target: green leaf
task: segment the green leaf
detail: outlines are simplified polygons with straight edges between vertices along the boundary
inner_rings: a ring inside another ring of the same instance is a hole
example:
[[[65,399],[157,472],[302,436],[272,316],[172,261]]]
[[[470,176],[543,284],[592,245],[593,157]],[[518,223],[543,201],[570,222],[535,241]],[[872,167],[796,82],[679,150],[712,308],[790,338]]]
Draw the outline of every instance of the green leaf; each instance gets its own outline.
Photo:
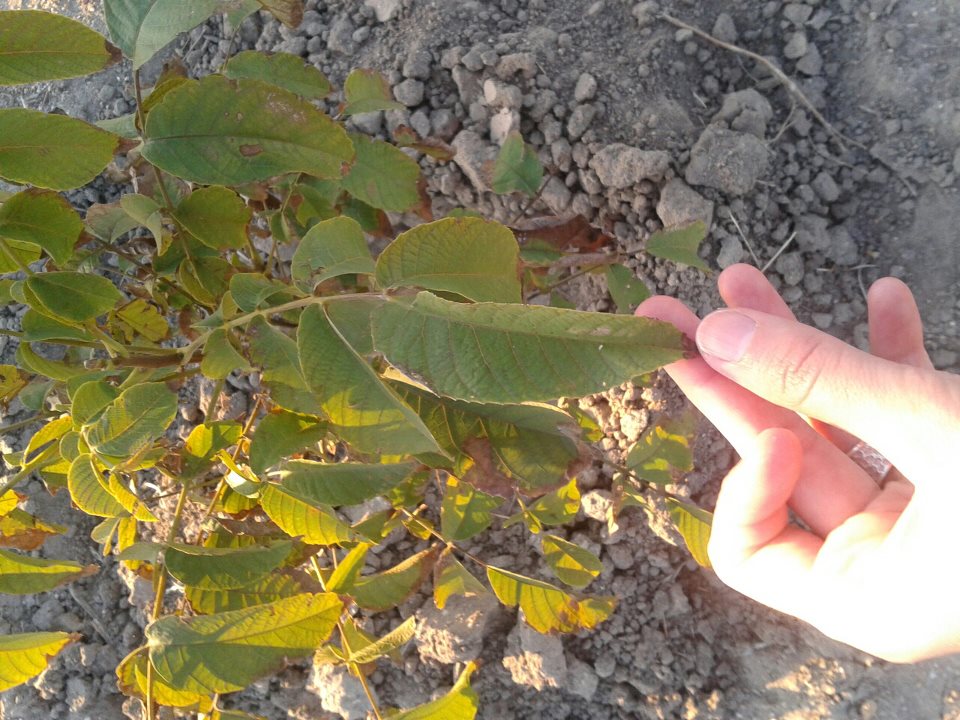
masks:
[[[247,242],[247,227],[252,217],[252,212],[239,195],[232,190],[219,186],[199,188],[185,198],[176,209],[174,216],[183,227],[203,244],[215,250],[246,247]]]
[[[104,456],[126,458],[133,455],[162,436],[176,415],[178,402],[177,394],[171,391],[162,383],[145,383],[125,389],[106,409],[96,422],[84,428],[85,438],[92,450]]]
[[[120,206],[129,217],[139,225],[149,230],[155,241],[158,249],[162,248],[164,231],[163,226],[164,219],[161,206],[152,198],[141,194],[127,194],[120,199]]]
[[[575,632],[581,629],[590,629],[609,617],[617,601],[612,597],[592,597],[579,599],[550,584],[491,566],[487,566],[487,575],[494,593],[503,604],[510,606],[519,605],[528,624],[540,633],[559,632]]]
[[[404,108],[401,103],[394,101],[389,83],[381,74],[374,70],[358,68],[352,71],[345,80],[344,91],[346,103],[342,111],[343,116],[347,116],[384,110],[399,109]]]
[[[317,223],[304,236],[298,245],[291,262],[291,273],[294,283],[305,292],[312,292],[315,286],[328,279],[346,274],[361,273],[373,274],[375,267],[361,227],[356,221],[347,217],[341,216]]]
[[[273,574],[257,582],[239,589],[231,590],[206,590],[194,587],[185,587],[184,592],[185,597],[196,613],[210,614],[242,609],[273,602],[305,592],[300,582],[287,575]]]
[[[345,543],[356,539],[356,535],[351,528],[338,518],[331,507],[306,499],[291,492],[281,485],[267,483],[262,486],[260,503],[264,511],[273,522],[291,537],[301,537],[307,543],[319,545],[332,545]]]
[[[365,558],[372,544],[361,542],[349,551],[337,565],[330,574],[325,584],[329,592],[346,593],[351,589],[359,576],[365,564]]]
[[[435,440],[418,416],[385,385],[371,368],[343,339],[332,325],[321,306],[312,306],[303,311],[298,332],[298,348],[301,368],[309,386],[321,400],[321,407],[339,435],[362,452],[382,454],[415,454],[421,452],[441,452]]]
[[[388,655],[401,647],[414,637],[416,626],[416,615],[411,615],[402,623],[382,637],[366,644],[358,645],[351,642],[349,649],[345,648],[346,654],[345,661],[349,663],[362,664],[370,663],[381,657]]]
[[[258,424],[250,446],[249,457],[250,468],[258,475],[291,454],[315,446],[325,437],[328,425],[315,416],[292,413],[279,409],[266,415]]]
[[[322,178],[338,178],[354,157],[353,145],[343,128],[308,102],[285,90],[254,80],[231,81],[221,76],[211,75],[197,82],[185,84],[173,90],[148,116],[144,133],[143,157],[169,173],[192,182],[211,185],[234,185],[291,172],[301,172]]]
[[[251,312],[263,306],[270,306],[289,299],[296,293],[288,285],[277,280],[270,279],[259,273],[239,273],[231,276],[229,286],[231,295],[238,307],[244,312]]]
[[[260,80],[278,86],[305,98],[318,99],[326,97],[332,90],[330,83],[324,74],[312,66],[306,65],[299,56],[281,52],[270,54],[253,51],[243,51],[232,57],[223,68],[222,73],[232,79],[251,79]]]
[[[87,330],[60,322],[49,316],[28,308],[21,320],[22,340],[29,342],[35,342],[65,340],[93,341],[95,339]]]
[[[650,292],[644,282],[635,276],[632,270],[621,264],[607,266],[605,273],[609,292],[617,307],[617,312],[623,314],[631,314],[636,307],[650,296]]]
[[[148,668],[147,648],[142,646],[129,654],[116,669],[119,689],[126,694],[146,700]],[[153,699],[160,705],[204,712],[211,712],[212,704],[209,694],[182,692],[174,689],[155,673],[153,673]]]
[[[698,221],[688,226],[671,230],[664,230],[654,233],[649,239],[646,246],[646,252],[653,256],[692,266],[706,272],[710,272],[709,268],[697,253],[700,244],[707,234],[707,227],[703,221]]]
[[[477,490],[468,483],[462,482],[453,476],[448,476],[441,506],[441,533],[446,540],[459,541],[470,539],[489,527],[492,522],[491,512],[501,504],[503,500]]]
[[[383,464],[341,463],[323,463],[307,460],[293,460],[284,464],[279,474],[285,489],[308,501],[330,506],[357,505],[379,495],[383,495],[410,475],[416,467],[415,463],[410,462]]]
[[[121,477],[116,473],[111,472],[108,476],[107,486],[110,493],[123,507],[125,511],[138,521],[147,522],[155,522],[158,520],[135,493],[131,491],[127,485],[123,484]]]
[[[211,334],[204,347],[203,358],[201,362],[201,371],[204,376],[214,379],[225,379],[233,370],[247,371],[251,369],[245,358],[238,352],[231,341],[229,331],[222,329],[218,329]]]
[[[111,37],[127,57],[133,60],[134,69],[138,69],[179,34],[190,30],[206,21],[209,17],[219,10],[222,0],[192,0],[188,3],[181,0],[104,0],[104,13]]]
[[[711,567],[708,551],[713,514],[689,503],[684,502],[668,496],[667,503],[672,518],[684,540],[694,560],[703,567]]]
[[[340,299],[325,306],[326,313],[331,322],[347,343],[361,356],[368,356],[374,353],[371,330],[372,312],[386,300],[372,293],[371,295]]]
[[[133,334],[138,334],[151,342],[157,343],[165,339],[170,333],[170,328],[166,319],[155,306],[141,298],[137,298],[132,301],[123,305],[116,310],[116,316],[124,331],[129,333],[128,337],[132,339]]]
[[[683,335],[674,326],[650,319],[531,306],[487,303],[470,305],[444,300],[424,291],[412,302],[395,301],[386,303],[373,314],[374,345],[398,369],[419,380],[441,395],[479,402],[505,403],[582,396],[608,389],[684,356]]]
[[[70,467],[68,474],[68,488],[73,503],[84,512],[90,515],[109,518],[128,516],[127,510],[113,495],[91,455],[84,453],[75,458]]]
[[[574,588],[581,589],[585,587],[600,574],[602,567],[600,560],[591,552],[575,544],[553,535],[543,535],[541,541],[545,560],[558,579]]]
[[[437,699],[412,709],[404,711],[392,716],[389,720],[474,720],[478,709],[479,701],[477,694],[469,685],[470,677],[478,666],[472,661],[467,664],[454,685],[448,693]]]
[[[240,610],[191,618],[165,617],[150,624],[145,630],[150,660],[159,675],[175,689],[201,693],[222,693],[242,690],[254,681],[283,667],[287,660],[307,656],[327,639],[340,617],[343,605],[334,594],[301,595]]]
[[[193,588],[209,590],[235,590],[260,582],[281,565],[292,549],[291,541],[282,541],[264,546],[252,546],[240,548],[219,548],[177,544],[169,546],[165,553],[165,564],[170,573],[183,584]]]
[[[256,317],[249,326],[250,350],[251,361],[262,369],[261,381],[271,392],[271,397],[274,402],[285,409],[306,414],[316,414],[320,409],[321,399],[308,388],[300,369],[296,342],[260,317]]]
[[[564,525],[574,519],[579,511],[581,497],[575,478],[564,486],[539,498],[533,503],[527,506],[526,511],[520,515],[531,531],[536,533],[542,531],[544,526],[551,526]]]
[[[373,574],[359,577],[346,591],[362,609],[380,612],[394,608],[406,600],[429,575],[436,557],[436,550],[428,549],[407,558],[389,569]]]
[[[418,226],[402,234],[382,252],[377,262],[376,278],[380,287],[416,286],[432,290],[453,292],[479,302],[519,303],[521,299],[518,271],[519,249],[512,232],[498,223],[475,218],[448,218]]]
[[[79,120],[61,115],[47,114],[24,108],[0,109],[0,177],[12,182],[56,190],[66,190],[80,187],[90,182],[109,164],[119,143],[119,137]]]
[[[661,484],[667,484],[675,482],[684,474],[693,469],[693,457],[690,445],[692,428],[689,420],[674,420],[666,419],[647,429],[631,450],[626,460],[626,464],[641,480]]]
[[[119,61],[119,51],[97,33],[81,23],[62,15],[32,10],[0,11],[0,85],[14,85],[77,77],[97,72]]]
[[[28,189],[13,196],[0,206],[0,236],[6,239],[29,243],[39,246],[59,265],[67,263],[73,255],[74,247],[83,230],[83,222],[67,201],[54,192],[34,189]]]
[[[126,139],[135,140],[139,139],[139,131],[136,124],[137,117],[135,112],[131,112],[118,117],[99,120],[94,123],[96,127]]]
[[[342,180],[343,188],[356,198],[373,207],[393,212],[405,212],[421,202],[418,186],[420,168],[417,162],[391,144],[361,135],[351,135],[356,154],[355,162]]]
[[[28,277],[25,283],[27,289],[33,293],[42,306],[34,309],[47,312],[55,318],[80,323],[92,320],[112,309],[123,296],[109,280],[101,276],[75,272],[59,271],[57,272],[46,272]]]
[[[89,374],[87,368],[59,361],[49,360],[36,354],[28,343],[21,343],[17,349],[15,358],[18,365],[32,372],[54,380],[66,382],[73,378]]]
[[[182,479],[193,479],[206,471],[213,463],[218,452],[236,444],[242,435],[242,428],[239,423],[231,421],[219,421],[196,426],[192,429],[185,443],[182,458]]]
[[[531,196],[537,195],[543,180],[543,168],[535,151],[524,142],[520,133],[516,131],[510,134],[502,146],[494,165],[491,186],[495,193],[504,194],[519,191]]]
[[[436,606],[442,610],[451,596],[456,595],[470,596],[488,594],[486,588],[450,553],[449,549],[445,549],[434,569],[433,593]]]
[[[110,204],[97,204],[88,208],[84,221],[87,229],[94,236],[106,242],[114,242],[121,237],[138,226],[137,222],[131,218],[127,212],[123,210],[119,202]]]
[[[49,661],[67,645],[80,639],[80,635],[61,632],[35,632],[0,636],[0,693],[27,682],[47,668]]]
[[[100,569],[96,566],[83,566],[76,562],[34,558],[0,549],[0,593],[7,594],[23,595],[49,591],[65,583],[95,574]]]

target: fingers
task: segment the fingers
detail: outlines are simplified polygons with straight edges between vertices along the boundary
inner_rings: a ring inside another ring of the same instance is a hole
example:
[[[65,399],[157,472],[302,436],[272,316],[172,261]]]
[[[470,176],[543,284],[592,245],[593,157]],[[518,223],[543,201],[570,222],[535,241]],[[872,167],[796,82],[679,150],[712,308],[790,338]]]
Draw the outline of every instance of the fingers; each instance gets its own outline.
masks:
[[[924,346],[922,321],[914,298],[908,287],[898,279],[888,277],[880,279],[872,285],[867,295],[868,309],[869,339],[872,354],[891,361],[916,367],[933,369]]]
[[[732,308],[748,308],[789,319],[794,319],[794,314],[760,270],[752,266],[744,264],[736,264],[724,270],[718,278],[718,289],[725,303]]]
[[[811,606],[807,599],[814,588],[810,587],[811,570],[822,542],[818,537],[790,525],[787,503],[800,479],[803,465],[803,451],[799,440],[792,432],[780,428],[770,428],[759,434],[752,450],[728,475],[723,482],[717,502],[708,550],[711,563],[721,580],[735,589],[769,606],[800,616]]]
[[[943,450],[954,443],[960,429],[960,379],[945,374],[914,368],[868,355],[808,326],[754,310],[717,310],[698,325],[696,341],[705,362],[717,371],[771,403],[822,420],[856,435],[880,450],[908,477],[924,477],[942,474]]]
[[[825,535],[853,514],[859,512],[878,492],[876,484],[864,473],[857,468],[833,445],[825,441],[795,413],[771,404],[711,369],[701,357],[672,363],[666,369],[678,386],[731,443],[742,457],[752,452],[757,435],[771,427],[789,428],[800,440],[805,451],[805,466],[802,481],[798,484],[791,501],[792,507],[817,534]],[[643,302],[636,314],[672,323],[689,335],[694,336],[699,320],[677,300],[664,297],[655,297]]]

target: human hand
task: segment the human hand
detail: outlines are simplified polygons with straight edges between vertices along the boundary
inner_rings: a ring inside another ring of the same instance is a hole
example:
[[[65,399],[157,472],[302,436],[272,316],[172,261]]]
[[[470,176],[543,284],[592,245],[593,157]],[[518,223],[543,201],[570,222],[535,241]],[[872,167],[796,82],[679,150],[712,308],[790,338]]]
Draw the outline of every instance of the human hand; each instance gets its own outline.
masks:
[[[923,346],[921,320],[911,293],[902,282],[888,277],[873,284],[868,295],[870,355],[799,322],[757,268],[738,264],[723,271],[718,280],[721,296],[731,309],[714,312],[701,322],[677,300],[657,296],[641,304],[636,314],[672,322],[696,341],[703,357],[673,363],[666,370],[695,405],[716,425],[743,458],[724,479],[717,503],[708,553],[715,571],[723,582],[760,602],[808,622],[829,636],[891,661],[908,662],[960,651],[960,580],[956,571],[960,548],[960,377],[934,370]],[[846,454],[860,438],[881,452],[896,466],[882,488]],[[788,507],[802,519],[810,531],[789,523]]]

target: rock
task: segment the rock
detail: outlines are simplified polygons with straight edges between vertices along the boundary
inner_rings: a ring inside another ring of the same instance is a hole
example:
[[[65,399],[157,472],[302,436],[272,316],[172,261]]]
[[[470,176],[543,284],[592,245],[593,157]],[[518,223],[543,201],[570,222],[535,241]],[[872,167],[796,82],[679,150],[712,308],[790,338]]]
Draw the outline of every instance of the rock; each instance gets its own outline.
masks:
[[[621,570],[628,570],[634,566],[635,560],[635,550],[628,544],[611,544],[605,546],[606,553],[616,569]]]
[[[425,50],[418,50],[413,52],[409,55],[404,63],[402,70],[403,75],[407,78],[423,80],[429,78],[431,70],[432,60],[431,54]]]
[[[503,108],[490,119],[490,137],[492,141],[501,146],[503,145],[510,133],[520,128],[520,114],[515,110]]]
[[[417,622],[414,641],[421,658],[447,664],[470,661],[480,655],[489,622],[496,612],[499,604],[494,596],[486,594],[467,597],[459,595],[450,596],[443,610],[438,609],[433,602],[428,601],[416,613]]]
[[[744,249],[740,240],[734,236],[727,236],[722,239],[721,243],[721,247],[717,257],[717,264],[722,270],[741,261],[744,256]]]
[[[722,107],[714,117],[714,121],[722,121],[728,123],[733,130],[750,133],[761,139],[765,137],[767,125],[773,116],[773,109],[768,100],[753,88],[725,95]]]
[[[411,79],[407,79],[397,85],[393,91],[397,101],[408,107],[414,107],[420,104],[424,98],[424,85],[422,81]]]
[[[783,7],[782,12],[785,18],[797,26],[803,26],[809,19],[813,11],[812,6],[802,3],[789,3]]]
[[[477,48],[473,48],[465,54],[462,59],[463,65],[469,70],[473,72],[480,72],[484,67],[484,65],[481,52]]]
[[[776,261],[774,266],[775,270],[783,276],[784,282],[788,285],[797,285],[802,281],[804,273],[804,266],[802,254],[799,252],[788,252],[782,254]]]
[[[805,33],[801,31],[790,34],[783,51],[784,55],[787,59],[796,60],[800,59],[807,53],[808,47],[808,41]]]
[[[355,44],[352,37],[355,29],[348,15],[343,15],[335,20],[331,27],[327,43],[329,49],[333,52],[345,55],[349,55],[353,53],[355,49]]]
[[[478,192],[486,192],[490,190],[485,174],[484,166],[495,159],[497,152],[496,147],[487,143],[476,133],[470,130],[463,130],[452,140],[452,146],[457,150],[454,160]]]
[[[816,45],[811,43],[805,55],[795,64],[798,71],[811,77],[815,77],[821,73],[823,65],[822,57]]]
[[[61,630],[59,620],[65,610],[59,600],[55,596],[51,595],[46,597],[32,616],[32,624],[37,630],[44,631]]]
[[[561,687],[567,676],[567,666],[562,642],[558,636],[542,634],[534,630],[520,618],[517,624],[507,637],[507,644],[502,662],[516,684],[532,687],[539,691],[547,687]]]
[[[531,79],[536,76],[538,69],[536,59],[534,55],[530,53],[515,53],[503,56],[499,61],[496,68],[496,73],[499,78],[503,80],[509,80],[519,73],[525,79]]]
[[[487,79],[483,85],[483,92],[486,103],[491,107],[517,109],[521,107],[523,99],[523,94],[517,86],[493,79]]]
[[[839,265],[855,265],[860,259],[860,254],[856,243],[845,226],[839,225],[829,229],[830,246],[826,253],[827,257]]]
[[[383,124],[383,111],[361,113],[351,116],[350,123],[359,130],[364,133],[372,136],[377,134],[382,130]]]
[[[318,697],[324,710],[337,714],[344,720],[366,720],[370,706],[361,684],[358,679],[352,676],[344,666],[324,665],[314,665],[308,685],[307,690]]]
[[[567,123],[567,135],[572,140],[577,140],[584,134],[596,115],[596,109],[594,105],[590,104],[583,104],[577,106],[572,113]]]
[[[720,13],[717,18],[713,27],[712,35],[723,42],[734,43],[738,40],[738,32],[733,19],[728,13]]]
[[[839,199],[840,195],[840,190],[833,178],[825,171],[821,171],[814,179],[811,183],[811,187],[824,202],[831,203]]]
[[[587,102],[593,99],[596,95],[598,84],[594,76],[588,73],[582,73],[579,77],[575,86],[574,95],[576,102],[581,103]]]
[[[616,659],[612,653],[608,652],[603,653],[596,660],[594,664],[594,671],[599,678],[605,679],[613,676],[617,666]]]
[[[431,115],[432,134],[439,139],[446,141],[450,140],[456,133],[460,126],[460,123],[453,111],[446,108],[441,108],[434,111]]]
[[[827,219],[817,215],[808,214],[801,216],[798,220],[795,228],[797,235],[796,239],[797,245],[803,252],[821,252],[827,250],[831,244],[831,239],[827,230],[828,223]]]
[[[656,209],[657,214],[663,224],[667,228],[688,224],[699,220],[703,221],[708,229],[711,227],[714,214],[714,203],[708,200],[691,188],[681,178],[673,178],[663,187]]]
[[[766,145],[753,135],[710,126],[701,135],[691,152],[691,157],[684,177],[689,184],[711,187],[732,195],[742,195],[748,193],[768,167],[769,155]]]
[[[432,127],[430,117],[425,109],[421,108],[412,114],[410,118],[410,125],[420,138],[424,138],[430,136]]]
[[[618,143],[606,147],[591,159],[590,166],[596,173],[601,183],[608,188],[623,189],[646,179],[656,182],[660,180],[669,168],[670,158],[669,154],[663,151],[648,151]]]
[[[394,18],[398,13],[402,4],[402,0],[364,0],[364,4],[374,10],[376,17],[379,22],[386,22]]]
[[[565,687],[568,691],[583,698],[588,701],[592,700],[598,687],[599,681],[598,675],[590,665],[571,655],[567,655],[566,659],[567,667],[567,676]]]
[[[557,215],[562,215],[566,211],[570,204],[572,197],[572,193],[560,177],[552,176],[548,181],[542,193],[541,198],[550,210]]]
[[[960,147],[958,147],[954,156],[953,161],[953,168],[954,172],[960,175]]]
[[[470,105],[481,97],[483,90],[479,75],[461,66],[458,66],[453,69],[452,74],[453,80],[457,87],[460,100],[465,107],[469,107]]]
[[[605,523],[612,517],[613,507],[613,502],[610,492],[606,490],[591,490],[583,495],[581,501],[581,506],[585,516],[597,521]]]

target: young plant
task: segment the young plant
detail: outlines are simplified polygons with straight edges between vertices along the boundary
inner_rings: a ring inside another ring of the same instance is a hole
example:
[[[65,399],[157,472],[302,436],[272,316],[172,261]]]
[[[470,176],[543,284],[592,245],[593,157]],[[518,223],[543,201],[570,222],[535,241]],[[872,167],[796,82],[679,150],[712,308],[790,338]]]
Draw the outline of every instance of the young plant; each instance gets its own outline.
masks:
[[[348,667],[368,691],[374,716],[383,718],[365,679],[376,663],[413,637],[412,619],[379,638],[365,631],[361,617],[394,609],[430,578],[438,608],[452,596],[492,592],[540,632],[572,632],[596,626],[612,613],[616,598],[581,593],[601,571],[597,556],[546,530],[573,521],[580,506],[576,475],[594,456],[595,425],[557,400],[601,392],[683,357],[689,352],[678,329],[652,320],[526,305],[522,278],[551,263],[525,261],[511,229],[474,216],[432,220],[417,161],[392,144],[347,132],[339,118],[394,107],[385,79],[367,69],[352,72],[333,118],[321,109],[333,86],[319,71],[286,54],[239,53],[218,73],[197,80],[170,64],[149,93],[140,89],[139,67],[170,40],[222,10],[238,19],[261,6],[289,24],[297,23],[303,4],[289,0],[172,3],[104,1],[113,44],[72,20],[33,10],[0,12],[0,85],[33,82],[98,71],[127,55],[135,66],[137,113],[93,126],[77,119],[18,108],[0,110],[0,177],[25,188],[0,198],[0,274],[0,297],[24,305],[15,365],[0,366],[0,401],[18,399],[35,414],[21,424],[38,428],[23,451],[3,458],[17,470],[0,484],[0,546],[0,593],[39,593],[99,572],[99,567],[26,555],[62,529],[21,511],[17,484],[37,474],[50,492],[67,492],[76,508],[101,519],[91,538],[132,572],[153,582],[154,598],[144,642],[116,668],[121,690],[142,700],[148,719],[163,705],[216,718],[248,717],[220,706],[224,697],[304,656]],[[690,467],[689,430],[660,425],[641,438],[618,479],[623,503],[647,503],[642,490],[673,482]],[[488,564],[461,548],[503,516],[541,536],[544,556],[556,584]],[[0,691],[31,679],[77,634],[29,633],[0,637]],[[95,178],[120,154],[136,191],[81,215],[57,192],[82,186]],[[469,664],[446,696],[390,718],[474,718],[477,707]],[[543,173],[519,137],[510,139],[499,164],[500,190],[535,192]],[[200,375],[215,386],[203,420],[180,439],[172,431],[179,407]],[[239,419],[217,419],[217,406],[226,377],[256,374],[251,405]],[[415,539],[417,552],[386,569],[364,573],[368,551],[401,533]],[[706,515],[673,499],[680,527],[702,561]],[[388,213],[414,210],[428,221],[394,237]],[[397,142],[443,160],[445,147],[402,130]],[[186,542],[182,524],[187,505],[205,507],[205,519]],[[377,258],[370,255],[369,236],[393,238]],[[168,603],[166,589],[181,588],[182,603]],[[628,277],[616,292],[634,303]]]

